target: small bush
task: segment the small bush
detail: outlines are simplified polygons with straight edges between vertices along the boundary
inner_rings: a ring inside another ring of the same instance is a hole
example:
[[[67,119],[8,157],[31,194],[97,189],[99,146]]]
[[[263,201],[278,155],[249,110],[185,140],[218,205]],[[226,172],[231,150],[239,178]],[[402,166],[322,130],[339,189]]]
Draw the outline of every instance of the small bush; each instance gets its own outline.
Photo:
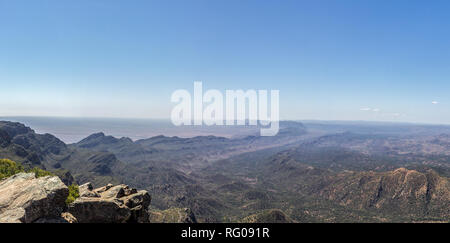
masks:
[[[36,178],[47,176],[54,176],[54,174],[52,173],[36,167],[29,169],[24,169],[22,165],[18,164],[18,163],[8,159],[0,159],[0,180],[11,176],[21,172],[34,173]]]
[[[74,184],[73,184],[68,187],[69,191],[69,195],[66,200],[66,203],[67,205],[70,204],[76,200],[79,196],[79,189],[78,185]]]
[[[0,180],[11,176],[24,171],[23,167],[15,162],[11,160],[7,159],[0,159]]]
[[[54,174],[48,171],[46,171],[37,167],[35,167],[30,170],[26,172],[33,173],[34,173],[36,178],[47,176],[55,176]]]

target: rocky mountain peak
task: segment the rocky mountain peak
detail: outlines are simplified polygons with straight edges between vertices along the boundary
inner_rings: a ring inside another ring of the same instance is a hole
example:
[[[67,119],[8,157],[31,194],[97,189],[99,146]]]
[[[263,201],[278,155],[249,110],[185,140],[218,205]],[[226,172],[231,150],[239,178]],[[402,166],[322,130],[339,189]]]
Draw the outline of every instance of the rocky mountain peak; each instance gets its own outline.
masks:
[[[0,121],[0,130],[2,130],[6,132],[11,138],[15,137],[17,135],[29,133],[34,131],[30,128],[21,123],[16,122],[4,121]]]
[[[85,138],[76,144],[78,146],[84,148],[92,148],[98,146],[104,145],[121,144],[129,144],[134,142],[129,138],[125,137],[119,138],[121,139],[111,136],[107,136],[102,132],[98,132],[100,133],[95,133]]]

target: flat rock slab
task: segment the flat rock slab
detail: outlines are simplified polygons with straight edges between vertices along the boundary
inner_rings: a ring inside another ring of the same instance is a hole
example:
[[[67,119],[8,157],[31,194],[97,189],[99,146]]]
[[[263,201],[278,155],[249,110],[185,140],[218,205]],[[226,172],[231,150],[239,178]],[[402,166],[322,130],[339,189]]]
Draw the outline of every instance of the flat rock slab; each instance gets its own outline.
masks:
[[[50,176],[36,178],[33,173],[19,173],[0,182],[0,222],[19,223],[31,223],[41,218],[46,218],[59,217],[65,207],[65,201],[69,193],[68,189],[57,176],[52,177]]]

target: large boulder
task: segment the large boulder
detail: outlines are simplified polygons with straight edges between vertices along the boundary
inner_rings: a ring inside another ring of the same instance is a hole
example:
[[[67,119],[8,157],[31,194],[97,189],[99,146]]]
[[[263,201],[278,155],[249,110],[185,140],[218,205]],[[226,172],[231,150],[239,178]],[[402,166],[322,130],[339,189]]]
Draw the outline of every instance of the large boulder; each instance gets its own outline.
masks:
[[[148,223],[149,219],[148,208],[150,204],[151,198],[147,191],[139,191],[126,185],[120,185],[114,186],[110,184],[100,188],[94,189],[91,183],[86,183],[86,184],[79,186],[80,197],[68,206],[68,212],[76,218],[77,222],[82,223]]]
[[[34,173],[19,173],[0,182],[0,222],[15,223],[29,223],[44,219],[57,218],[61,218],[61,214],[65,207],[65,201],[69,193],[67,188],[58,177],[50,176],[36,178]]]

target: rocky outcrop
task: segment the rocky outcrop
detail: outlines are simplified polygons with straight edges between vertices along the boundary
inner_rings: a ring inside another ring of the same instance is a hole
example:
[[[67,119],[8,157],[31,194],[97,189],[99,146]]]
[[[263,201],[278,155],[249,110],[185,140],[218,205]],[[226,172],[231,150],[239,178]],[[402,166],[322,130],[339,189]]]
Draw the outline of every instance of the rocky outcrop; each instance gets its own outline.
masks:
[[[148,208],[150,204],[151,198],[147,191],[143,190],[139,191],[126,185],[120,185],[114,186],[110,184],[100,188],[94,189],[91,183],[86,183],[86,184],[79,186],[80,197],[68,206],[68,212],[76,218],[77,222],[82,223],[148,223],[149,219]]]
[[[0,222],[5,223],[28,223],[50,219],[60,219],[65,206],[65,201],[68,195],[68,189],[61,181],[58,177],[54,177],[49,176],[38,178],[35,177],[34,173],[19,173],[0,182]]]
[[[0,223],[145,223],[149,222],[149,217],[148,208],[150,204],[151,198],[147,191],[139,191],[126,185],[120,185],[114,186],[110,184],[100,188],[94,189],[90,183],[79,186],[79,191],[80,197],[67,207],[66,200],[70,191],[57,176],[49,176],[36,178],[34,173],[20,173],[0,181]]]

